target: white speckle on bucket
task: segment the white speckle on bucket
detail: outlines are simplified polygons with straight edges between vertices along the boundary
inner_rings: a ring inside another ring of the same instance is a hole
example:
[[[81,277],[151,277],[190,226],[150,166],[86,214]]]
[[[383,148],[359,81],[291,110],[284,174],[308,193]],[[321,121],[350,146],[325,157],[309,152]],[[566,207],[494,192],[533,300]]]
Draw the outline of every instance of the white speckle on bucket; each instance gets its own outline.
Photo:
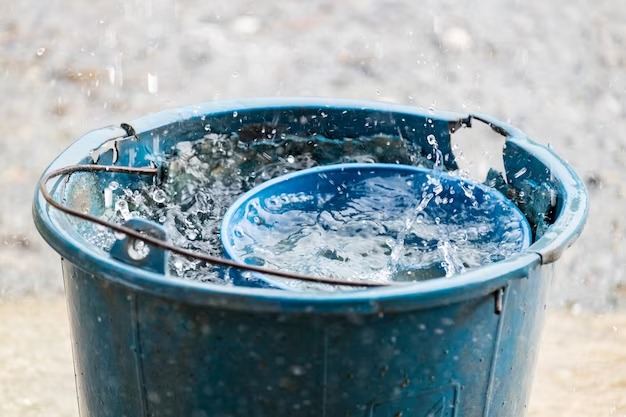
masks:
[[[153,402],[151,403],[159,404],[161,401],[160,397],[157,392],[153,391],[149,391],[147,394],[148,401]]]

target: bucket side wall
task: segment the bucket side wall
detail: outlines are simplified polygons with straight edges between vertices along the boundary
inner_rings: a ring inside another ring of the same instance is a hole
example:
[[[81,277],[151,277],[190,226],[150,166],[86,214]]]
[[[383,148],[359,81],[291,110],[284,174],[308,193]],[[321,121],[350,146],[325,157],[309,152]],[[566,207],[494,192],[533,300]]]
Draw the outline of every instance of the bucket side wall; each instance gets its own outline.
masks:
[[[139,367],[141,363],[139,359],[140,354],[136,336],[135,297],[132,290],[106,281],[80,269],[67,260],[63,260],[63,273],[69,316],[79,409],[81,416],[115,417],[126,416],[144,416],[143,396],[143,384]]]
[[[204,411],[207,415],[242,416],[349,416],[426,415],[433,409],[441,409],[442,416],[481,416],[484,407],[499,318],[494,313],[492,295],[444,307],[396,314],[326,316],[299,314],[259,314],[201,308],[140,296],[140,321],[142,347],[149,414],[157,416],[191,415]]]
[[[296,313],[247,312],[181,303],[108,282],[107,277],[97,277],[63,261],[73,340],[81,414],[97,417],[206,415],[241,416],[386,416],[401,412],[405,414],[440,412],[442,416],[469,417],[485,416],[486,407],[491,406],[491,415],[523,416],[531,381],[546,283],[537,269],[529,279],[517,279],[509,282],[504,314],[495,314],[495,296],[491,294],[440,307],[382,314],[323,315]]]
[[[495,364],[490,398],[489,413],[484,415],[492,417],[511,416],[522,416],[526,414],[539,348],[541,334],[545,320],[547,296],[553,276],[553,265],[536,266],[530,270],[527,278],[510,281],[505,291],[504,306],[502,317],[499,346],[494,359]]]

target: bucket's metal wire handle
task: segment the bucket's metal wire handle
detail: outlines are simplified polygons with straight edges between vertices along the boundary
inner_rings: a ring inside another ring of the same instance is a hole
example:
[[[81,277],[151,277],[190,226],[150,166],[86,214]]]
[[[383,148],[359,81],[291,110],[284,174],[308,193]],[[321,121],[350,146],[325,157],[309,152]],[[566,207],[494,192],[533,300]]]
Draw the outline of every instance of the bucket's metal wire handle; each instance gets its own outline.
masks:
[[[350,281],[350,280],[330,278],[292,272],[282,271],[238,262],[197,252],[179,247],[160,239],[153,237],[130,228],[112,223],[90,214],[79,211],[64,205],[53,197],[48,190],[47,185],[50,180],[57,177],[70,175],[77,172],[104,172],[130,174],[157,177],[159,173],[159,169],[155,167],[147,167],[146,168],[98,165],[75,165],[54,170],[45,174],[39,181],[39,191],[46,202],[51,206],[68,215],[89,221],[157,247],[189,258],[193,258],[217,265],[245,270],[251,272],[255,272],[283,278],[335,285],[362,287],[377,287],[395,285],[406,285],[405,283],[391,282]]]

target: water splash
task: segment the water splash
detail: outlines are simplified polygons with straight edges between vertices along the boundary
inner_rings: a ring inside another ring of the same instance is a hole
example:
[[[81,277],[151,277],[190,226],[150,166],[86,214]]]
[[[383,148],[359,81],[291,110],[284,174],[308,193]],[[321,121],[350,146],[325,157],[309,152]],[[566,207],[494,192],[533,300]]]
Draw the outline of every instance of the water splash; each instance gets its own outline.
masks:
[[[433,174],[423,186],[421,199],[414,207],[407,211],[409,214],[405,221],[405,227],[398,233],[398,237],[391,245],[392,250],[386,267],[382,270],[382,275],[387,278],[397,275],[401,267],[400,259],[406,252],[405,242],[407,234],[411,232],[416,221],[423,218],[423,213],[427,206],[433,201],[438,204],[447,204],[449,199],[443,200],[439,196],[444,189],[440,177],[444,167],[444,159],[435,136],[431,134],[426,137],[428,143],[432,149],[428,157],[434,160]],[[434,218],[434,225],[438,230],[437,234],[438,238],[437,250],[441,258],[440,266],[445,270],[445,276],[449,277],[465,271],[463,260],[458,253],[460,247],[448,240],[446,231],[440,226],[440,218]],[[474,197],[471,191],[471,184],[461,182],[460,184],[466,196],[473,199]],[[468,247],[463,249],[468,252]]]
[[[420,155],[420,150],[412,143],[400,137],[381,135],[340,140],[318,137],[313,141],[306,137],[288,135],[270,127],[260,126],[239,134],[223,135],[209,133],[199,140],[178,142],[172,149],[161,149],[161,140],[155,137],[154,152],[159,153],[168,174],[163,184],[158,187],[150,183],[140,182],[128,188],[113,182],[103,189],[105,210],[101,216],[112,223],[121,224],[133,217],[141,217],[157,222],[165,227],[168,238],[176,245],[216,256],[222,256],[219,228],[224,213],[237,196],[266,180],[294,171],[321,165],[344,162],[364,162],[397,163],[409,165],[426,164],[430,162]],[[194,280],[226,283],[230,282],[219,269],[199,261],[172,255],[169,267],[171,275]],[[81,230],[86,239],[103,250],[109,250],[116,237],[106,230],[87,228]],[[95,161],[104,153],[112,151],[117,159],[117,147],[115,142],[107,142],[91,154]]]

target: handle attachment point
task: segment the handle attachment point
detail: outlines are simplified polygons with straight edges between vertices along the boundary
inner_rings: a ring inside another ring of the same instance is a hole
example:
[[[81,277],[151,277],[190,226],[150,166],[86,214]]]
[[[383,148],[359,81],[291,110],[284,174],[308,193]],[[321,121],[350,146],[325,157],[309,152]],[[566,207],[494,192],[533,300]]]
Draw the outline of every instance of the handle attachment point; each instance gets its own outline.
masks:
[[[168,252],[162,248],[122,233],[110,249],[110,255],[114,258],[123,262],[160,274],[166,274],[168,262]],[[160,225],[154,222],[140,218],[131,218],[123,226],[166,242],[166,233],[164,228]]]

